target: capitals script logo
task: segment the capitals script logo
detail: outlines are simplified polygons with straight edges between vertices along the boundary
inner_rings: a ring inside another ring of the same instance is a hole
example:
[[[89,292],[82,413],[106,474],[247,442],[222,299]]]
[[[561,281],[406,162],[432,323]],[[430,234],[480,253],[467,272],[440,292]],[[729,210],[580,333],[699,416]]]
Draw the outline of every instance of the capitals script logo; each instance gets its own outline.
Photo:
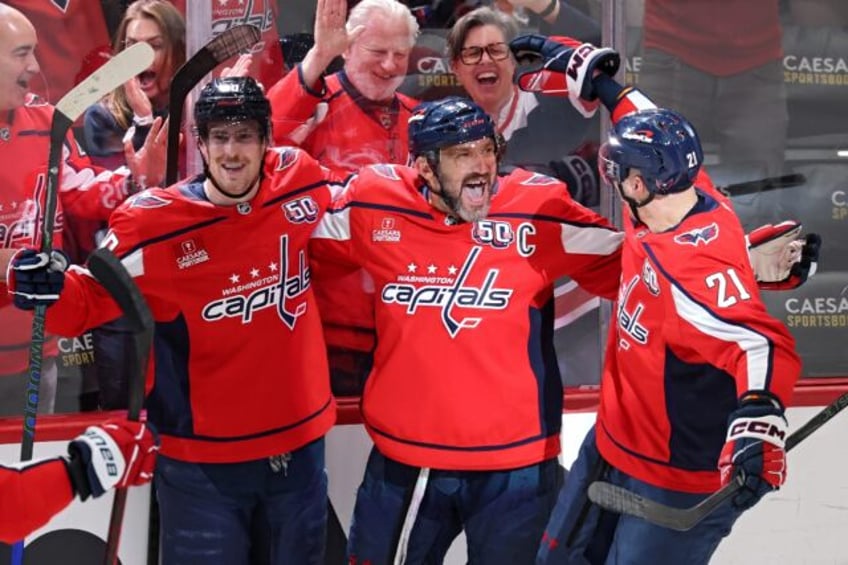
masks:
[[[280,275],[268,283],[266,278],[256,282],[259,284],[249,283],[225,290],[226,297],[208,303],[202,310],[202,316],[205,321],[212,322],[227,318],[240,318],[243,324],[249,324],[257,312],[268,308],[275,307],[280,318],[289,329],[293,330],[297,321],[307,310],[307,304],[304,299],[295,304],[296,299],[304,294],[310,287],[310,271],[304,249],[299,251],[295,268],[291,273],[291,262],[288,236],[283,234],[280,238]]]
[[[640,276],[635,276],[626,284],[621,286],[619,292],[617,317],[619,330],[628,336],[636,342],[644,345],[647,343],[650,332],[639,320],[645,308],[643,304],[637,301],[634,308],[629,309],[628,301],[633,290],[640,279]]]
[[[385,304],[398,304],[406,307],[406,314],[414,315],[419,308],[432,307],[441,309],[441,320],[452,339],[464,328],[474,329],[483,321],[481,317],[458,317],[455,313],[456,309],[467,308],[503,310],[507,307],[514,290],[494,287],[499,271],[491,268],[480,287],[464,285],[482,248],[476,245],[468,254],[455,280],[448,279],[444,284],[427,284],[419,286],[402,282],[386,284],[382,289],[381,298]]]
[[[719,226],[715,223],[701,228],[697,228],[680,234],[674,237],[674,241],[679,244],[686,245],[692,245],[697,247],[702,242],[705,246],[717,238],[719,234]]]

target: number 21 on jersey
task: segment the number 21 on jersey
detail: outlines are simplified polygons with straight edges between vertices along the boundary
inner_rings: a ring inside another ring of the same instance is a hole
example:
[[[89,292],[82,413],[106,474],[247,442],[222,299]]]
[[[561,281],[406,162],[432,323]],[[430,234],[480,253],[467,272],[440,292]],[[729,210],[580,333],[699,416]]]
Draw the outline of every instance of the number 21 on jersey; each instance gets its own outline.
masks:
[[[725,271],[721,271],[708,275],[705,279],[707,287],[717,291],[717,298],[716,303],[719,308],[728,308],[740,301],[751,299],[751,294],[747,291],[735,270],[731,267]]]

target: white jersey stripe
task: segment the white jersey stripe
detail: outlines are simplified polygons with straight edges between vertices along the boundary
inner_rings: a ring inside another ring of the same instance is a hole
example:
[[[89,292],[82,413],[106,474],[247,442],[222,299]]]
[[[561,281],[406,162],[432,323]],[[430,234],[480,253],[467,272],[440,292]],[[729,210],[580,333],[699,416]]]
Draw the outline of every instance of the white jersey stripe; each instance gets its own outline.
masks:
[[[715,339],[736,344],[744,353],[747,361],[747,390],[763,390],[767,388],[770,371],[770,354],[772,345],[766,337],[741,325],[727,322],[721,319],[708,309],[693,300],[676,285],[672,283],[672,294],[676,310],[682,319],[688,322],[699,331]]]

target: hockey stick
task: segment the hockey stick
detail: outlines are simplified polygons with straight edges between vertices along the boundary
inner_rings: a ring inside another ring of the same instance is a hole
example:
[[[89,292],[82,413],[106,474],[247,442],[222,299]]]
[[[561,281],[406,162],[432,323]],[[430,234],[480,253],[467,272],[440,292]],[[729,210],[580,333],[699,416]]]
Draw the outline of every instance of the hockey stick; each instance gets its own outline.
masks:
[[[139,421],[143,404],[146,372],[152,343],[154,322],[150,311],[140,291],[125,267],[109,249],[99,248],[89,256],[88,269],[119,305],[134,334],[134,344],[129,362],[134,369],[129,386],[128,412],[127,417],[130,421]],[[110,519],[104,563],[110,565],[116,564],[127,493],[127,487],[121,487],[115,491]]]
[[[684,531],[690,530],[725,501],[743,488],[739,478],[714,493],[695,506],[688,508],[675,508],[654,501],[615,485],[601,481],[594,482],[589,486],[588,494],[592,502],[605,509],[622,514],[626,514],[641,518],[656,525],[675,530]],[[787,453],[848,406],[848,393],[844,393],[787,438],[786,445]]]
[[[791,188],[803,185],[807,180],[804,174],[797,173],[793,173],[780,176],[764,178],[759,180],[736,183],[723,186],[717,187],[719,191],[725,195],[730,197],[760,193],[776,189]]]
[[[230,28],[216,36],[197,52],[177,70],[171,83],[168,104],[169,118],[165,186],[169,186],[178,180],[179,137],[185,101],[190,91],[198,84],[200,80],[220,64],[255,44],[261,38],[261,32],[257,27],[249,24],[241,24]]]
[[[48,253],[52,251],[53,235],[59,190],[60,169],[67,132],[88,107],[97,102],[104,96],[150,66],[154,58],[154,50],[147,43],[138,43],[120,52],[70,91],[56,104],[50,127],[44,211],[42,216],[40,250]],[[35,306],[32,327],[32,336],[29,353],[29,375],[23,419],[23,435],[21,445],[21,461],[27,461],[32,458],[42,369],[46,306]],[[12,564],[21,565],[23,558],[23,542],[13,545]],[[38,233],[37,227],[33,232],[34,244]]]
[[[53,235],[59,188],[60,168],[66,135],[72,124],[90,106],[98,101],[105,95],[148,67],[153,62],[154,50],[146,43],[138,43],[119,53],[69,92],[57,103],[51,123],[44,209],[41,226],[40,251],[52,252]],[[21,461],[31,460],[34,438],[35,424],[42,367],[42,355],[46,306],[36,306],[34,315],[29,363],[29,378],[24,415],[24,429],[21,450]]]

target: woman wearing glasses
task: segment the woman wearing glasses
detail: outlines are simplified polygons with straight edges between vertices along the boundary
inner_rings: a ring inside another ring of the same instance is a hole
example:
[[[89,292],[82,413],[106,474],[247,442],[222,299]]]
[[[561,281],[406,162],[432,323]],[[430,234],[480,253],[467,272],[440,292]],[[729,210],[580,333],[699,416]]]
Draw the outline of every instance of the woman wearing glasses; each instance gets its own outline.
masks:
[[[519,33],[518,22],[512,17],[487,6],[472,11],[459,18],[448,35],[447,50],[452,70],[469,96],[494,119],[498,131],[509,143],[504,163],[554,176],[566,182],[574,198],[585,205],[597,204],[597,183],[593,166],[588,165],[584,155],[571,155],[576,149],[589,140],[590,132],[598,130],[597,122],[585,119],[572,109],[564,112],[560,101],[552,97],[542,97],[520,90],[513,81],[517,66],[507,44]],[[587,25],[584,19],[576,19],[568,28],[560,29],[558,33],[591,41],[599,39],[598,29]]]

